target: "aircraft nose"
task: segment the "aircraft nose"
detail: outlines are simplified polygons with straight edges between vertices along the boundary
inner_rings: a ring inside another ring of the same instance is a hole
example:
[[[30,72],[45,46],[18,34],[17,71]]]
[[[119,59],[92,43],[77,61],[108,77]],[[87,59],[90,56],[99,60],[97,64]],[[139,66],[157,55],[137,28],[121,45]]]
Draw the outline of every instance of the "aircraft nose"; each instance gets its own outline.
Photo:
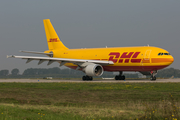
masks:
[[[174,62],[174,59],[171,55],[171,57],[167,59],[167,62],[171,64]]]
[[[174,61],[174,59],[171,55],[170,62],[173,63]]]

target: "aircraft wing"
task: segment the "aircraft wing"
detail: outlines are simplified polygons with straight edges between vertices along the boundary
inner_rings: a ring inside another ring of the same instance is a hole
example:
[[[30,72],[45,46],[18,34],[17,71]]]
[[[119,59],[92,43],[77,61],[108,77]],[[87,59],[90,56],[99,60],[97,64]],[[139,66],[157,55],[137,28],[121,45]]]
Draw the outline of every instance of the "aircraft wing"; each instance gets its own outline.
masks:
[[[61,62],[60,66],[64,65],[66,63],[72,63],[76,64],[83,63],[93,63],[97,64],[106,65],[115,64],[111,61],[108,61],[94,60],[76,59],[60,58],[44,57],[27,56],[21,56],[9,55],[11,56],[7,56],[7,58],[16,58],[27,59],[27,62],[25,63],[28,63],[33,60],[39,60],[39,61],[38,65],[44,62],[45,61],[49,61],[47,65],[49,65],[54,62]]]

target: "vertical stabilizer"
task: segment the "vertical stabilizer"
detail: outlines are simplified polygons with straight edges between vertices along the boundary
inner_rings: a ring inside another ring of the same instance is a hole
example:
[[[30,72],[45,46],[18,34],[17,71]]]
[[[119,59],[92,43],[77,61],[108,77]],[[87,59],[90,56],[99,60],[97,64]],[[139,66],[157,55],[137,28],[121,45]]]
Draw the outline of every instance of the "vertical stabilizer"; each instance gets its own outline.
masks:
[[[64,49],[62,50],[68,49],[60,40],[50,21],[50,19],[45,19],[43,20],[44,24],[44,27],[46,35],[48,47],[50,51],[51,50]]]

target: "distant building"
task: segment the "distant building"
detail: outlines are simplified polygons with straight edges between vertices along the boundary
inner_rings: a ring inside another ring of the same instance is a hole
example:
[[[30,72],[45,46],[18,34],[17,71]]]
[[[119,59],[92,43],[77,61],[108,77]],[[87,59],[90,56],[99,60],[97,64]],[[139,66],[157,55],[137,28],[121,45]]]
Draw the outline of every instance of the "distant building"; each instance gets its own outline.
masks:
[[[53,79],[53,77],[45,77],[42,79]]]

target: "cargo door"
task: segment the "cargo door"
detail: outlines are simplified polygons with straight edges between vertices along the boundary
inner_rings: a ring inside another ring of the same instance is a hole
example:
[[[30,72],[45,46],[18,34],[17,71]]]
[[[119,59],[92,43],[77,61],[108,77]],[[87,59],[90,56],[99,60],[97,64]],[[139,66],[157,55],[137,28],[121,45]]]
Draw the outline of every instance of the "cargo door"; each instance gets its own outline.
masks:
[[[146,61],[149,61],[150,63],[150,55],[152,50],[146,50],[144,57],[145,62]]]
[[[148,66],[149,63],[150,65],[150,59],[151,51],[153,51],[149,49],[147,50],[146,51],[143,58],[141,63],[143,71],[144,70],[147,68],[144,66]]]

